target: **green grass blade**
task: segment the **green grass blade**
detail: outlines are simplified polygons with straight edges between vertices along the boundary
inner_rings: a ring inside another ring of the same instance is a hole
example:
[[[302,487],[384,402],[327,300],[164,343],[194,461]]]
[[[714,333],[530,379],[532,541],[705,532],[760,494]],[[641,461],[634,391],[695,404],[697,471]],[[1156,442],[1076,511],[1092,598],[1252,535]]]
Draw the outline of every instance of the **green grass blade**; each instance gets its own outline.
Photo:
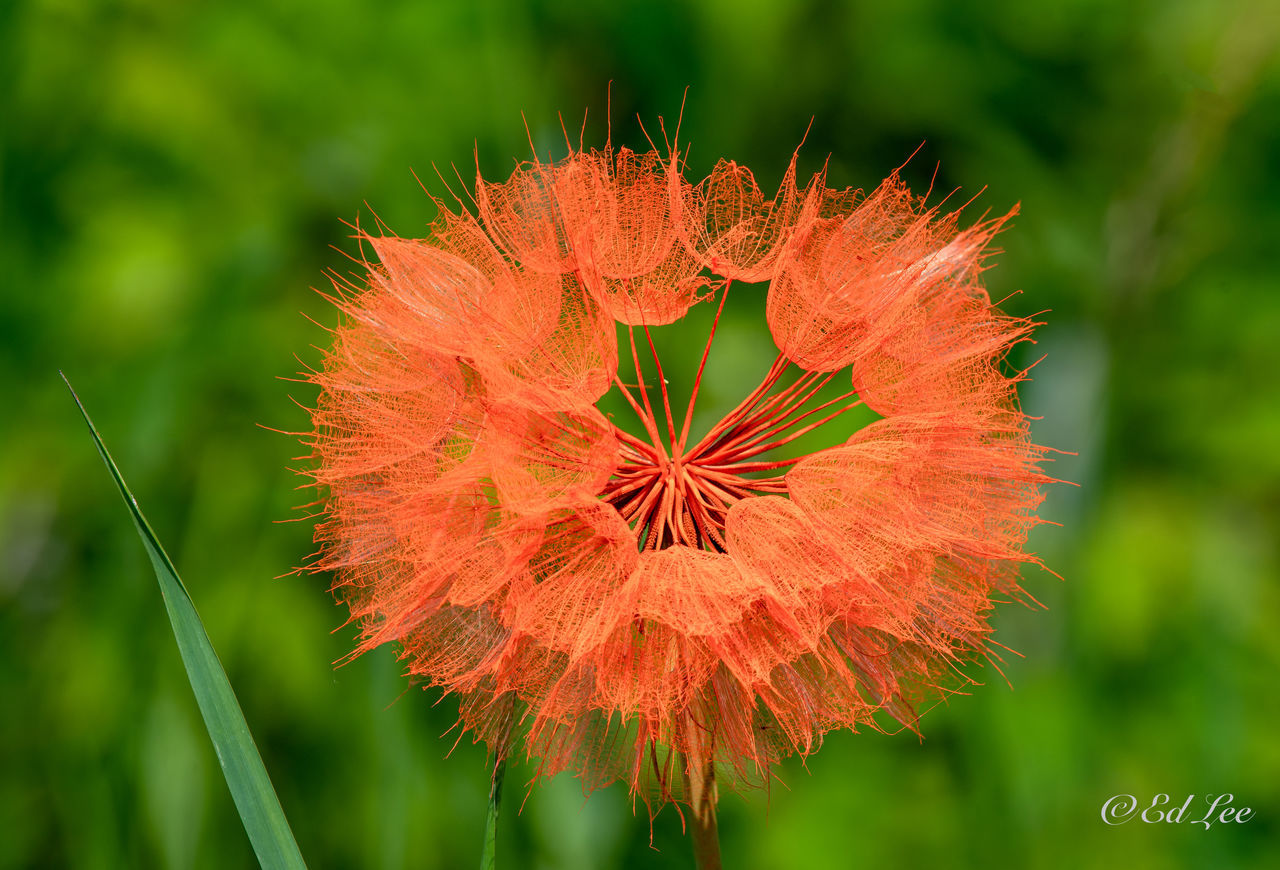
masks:
[[[139,507],[80,400],[67,381],[67,385],[88,426],[96,446],[127,505],[154,569],[188,677],[235,803],[262,868],[305,868],[304,862],[230,684],[184,584]]]
[[[493,770],[485,825],[484,838],[481,860],[481,870],[496,870],[496,846],[497,828],[503,783],[505,776],[505,760],[500,759],[495,762]]]

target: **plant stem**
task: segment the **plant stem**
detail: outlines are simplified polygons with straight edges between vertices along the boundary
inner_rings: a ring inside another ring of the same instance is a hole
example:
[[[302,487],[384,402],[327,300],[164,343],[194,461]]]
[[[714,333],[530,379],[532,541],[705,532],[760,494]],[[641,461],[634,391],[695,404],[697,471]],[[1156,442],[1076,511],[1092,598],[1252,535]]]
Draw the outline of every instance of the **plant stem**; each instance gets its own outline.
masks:
[[[691,758],[685,773],[687,790],[692,811],[691,834],[696,870],[722,870],[716,813],[716,790],[714,780],[714,765],[709,761],[696,765]]]
[[[714,806],[710,806],[707,813],[700,817],[695,815],[692,833],[696,870],[722,870],[717,824]]]
[[[515,695],[512,694],[505,725],[501,739],[497,743],[491,775],[491,781],[485,826],[481,860],[481,870],[496,870],[496,852],[497,830],[505,772],[505,763],[509,749],[515,706]]]

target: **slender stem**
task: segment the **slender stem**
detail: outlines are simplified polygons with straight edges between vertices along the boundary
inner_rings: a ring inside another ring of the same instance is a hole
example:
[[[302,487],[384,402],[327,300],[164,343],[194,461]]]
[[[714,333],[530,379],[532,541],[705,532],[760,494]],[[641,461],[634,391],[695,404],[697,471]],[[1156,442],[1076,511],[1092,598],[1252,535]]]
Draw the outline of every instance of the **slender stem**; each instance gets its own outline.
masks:
[[[616,477],[605,486],[603,493],[609,500],[614,501],[650,485],[655,473],[651,471],[643,471],[639,473],[624,477],[620,476]]]
[[[685,415],[678,444],[678,451],[683,453],[687,440],[694,409],[704,370],[721,315],[723,311],[731,282],[726,280],[720,303],[713,321],[708,339],[706,343],[693,385],[689,402]]]
[[[831,380],[834,374],[823,377],[818,373],[810,373],[799,380],[789,388],[781,393],[766,406],[761,408],[751,421],[751,429],[756,430],[778,425],[787,428],[804,417],[786,423],[787,418],[796,413]]]
[[[789,364],[784,354],[780,352],[762,383],[725,417],[717,424],[692,448],[687,452],[690,457],[696,457],[707,446],[715,442],[727,430],[734,426],[742,418],[749,414],[767,391],[775,384]]]
[[[643,516],[652,506],[652,505],[662,492],[662,488],[658,486],[650,486],[645,492],[643,499],[635,503],[634,508],[630,508],[622,512],[622,516],[629,521],[639,516]],[[644,525],[644,520],[636,526],[637,530],[641,529]]]
[[[746,473],[758,471],[774,470],[782,468],[788,468],[797,464],[804,459],[821,451],[815,451],[786,459],[774,461],[745,462],[719,466],[711,466],[711,469],[720,471],[722,474],[724,469],[728,469],[736,473]],[[749,480],[751,490],[762,488],[763,480]],[[785,488],[776,484],[773,488]]]
[[[804,419],[803,417],[787,422],[783,425],[766,430],[737,445],[732,445],[718,450],[705,459],[715,463],[737,462],[742,459],[761,454],[791,442],[845,412],[862,404],[861,400],[856,400],[821,419],[768,444],[761,445],[762,441],[771,436],[782,432]]]
[[[622,394],[641,420],[657,451],[662,451],[661,442],[656,426],[651,414],[647,414],[640,406],[620,378],[615,374],[614,381]],[[664,461],[666,452],[658,453],[659,462]],[[646,406],[648,406],[647,391],[644,395]],[[643,389],[643,380],[640,385]]]
[[[511,694],[510,705],[506,711],[506,719],[501,737],[496,744],[494,761],[491,773],[491,780],[481,859],[481,870],[496,870],[496,850],[497,830],[505,772],[505,763],[511,740],[511,730],[514,723],[515,695]]]
[[[635,410],[643,419],[646,428],[653,442],[653,446],[659,453],[662,461],[668,458],[657,429],[657,419],[650,402],[647,387],[645,383],[636,345],[633,327],[628,327],[630,346],[638,384],[644,406],[644,412],[640,409],[620,381],[615,375],[615,380],[623,390]]]
[[[615,424],[611,424],[613,433],[618,440],[626,445],[629,445],[643,455],[656,459],[657,454],[649,444],[622,429]]]
[[[769,431],[781,431],[794,425],[806,417],[830,405],[831,402],[792,420],[787,419],[802,408],[835,374],[824,376],[820,373],[808,373],[784,390],[767,401],[746,418],[721,435],[715,443],[702,451],[699,457],[700,461],[720,454],[729,449],[735,449],[745,443],[769,437]]]
[[[687,792],[692,809],[690,831],[697,870],[722,870],[716,813],[716,792],[714,780],[714,766],[709,759],[696,765],[691,756],[685,772]]]
[[[667,385],[667,380],[648,326],[643,327],[655,364],[662,397],[668,432],[673,456],[679,455],[673,417]]]
[[[705,816],[694,816],[691,833],[695,858],[695,865],[698,870],[722,870],[716,815],[714,806],[709,806]]]

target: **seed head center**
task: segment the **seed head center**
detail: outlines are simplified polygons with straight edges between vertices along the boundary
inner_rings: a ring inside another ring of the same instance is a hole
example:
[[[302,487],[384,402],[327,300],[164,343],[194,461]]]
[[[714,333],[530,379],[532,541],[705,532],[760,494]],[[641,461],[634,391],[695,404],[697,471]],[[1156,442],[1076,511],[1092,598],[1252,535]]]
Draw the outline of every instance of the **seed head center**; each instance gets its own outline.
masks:
[[[665,375],[647,326],[644,330],[657,372],[658,396],[653,401],[646,385],[634,329],[629,329],[631,357],[635,367],[637,395],[615,374],[615,383],[643,424],[647,441],[614,426],[621,446],[621,461],[599,497],[612,504],[635,531],[641,549],[659,549],[680,545],[725,552],[725,522],[731,507],[745,498],[787,492],[783,473],[804,456],[771,461],[757,458],[792,441],[860,403],[853,391],[805,411],[806,406],[837,373],[806,372],[788,386],[773,391],[791,362],[780,352],[759,386],[694,444],[686,449],[692,415],[709,352],[729,290],[726,284],[701,360],[681,429],[677,436]],[[659,397],[665,423],[665,433],[654,410]]]

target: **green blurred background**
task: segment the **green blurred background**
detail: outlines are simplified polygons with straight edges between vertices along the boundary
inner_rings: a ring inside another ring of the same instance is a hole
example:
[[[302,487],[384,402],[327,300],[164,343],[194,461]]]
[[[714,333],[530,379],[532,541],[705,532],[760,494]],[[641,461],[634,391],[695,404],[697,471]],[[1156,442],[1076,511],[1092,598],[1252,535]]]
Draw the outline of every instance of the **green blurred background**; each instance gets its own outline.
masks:
[[[925,141],[905,176],[922,190],[940,161],[939,190],[987,188],[973,213],[1022,206],[987,284],[1009,311],[1048,321],[1015,362],[1046,356],[1022,394],[1039,442],[1069,452],[1051,470],[1080,486],[1052,488],[1032,545],[1066,581],[1032,570],[1025,584],[1049,609],[1002,608],[997,639],[1023,653],[1006,664],[1013,691],[991,669],[972,671],[985,685],[927,713],[922,742],[907,734],[834,734],[807,765],[785,764],[782,787],[721,801],[726,867],[1280,867],[1280,569],[1280,243],[1280,15],[1272,2],[840,2],[378,3],[44,2],[0,3],[0,379],[0,867],[240,867],[253,859],[194,704],[145,555],[56,373],[63,368],[83,397],[202,610],[311,867],[450,868],[477,864],[487,783],[482,750],[466,741],[446,759],[455,705],[407,686],[389,649],[334,670],[353,640],[321,577],[280,577],[310,553],[310,526],[294,522],[297,443],[260,427],[305,429],[309,388],[282,380],[319,356],[332,311],[311,289],[354,248],[342,221],[376,213],[401,235],[421,234],[434,211],[412,176],[454,163],[502,176],[528,152],[521,111],[543,152],[590,107],[589,143],[603,142],[606,83],[611,79],[615,142],[643,145],[634,117],[673,119],[689,86],[681,139],[692,142],[691,176],[731,156],[774,185],[812,117],[801,169],[813,171],[827,158],[839,185],[872,186]],[[691,867],[675,813],[649,821],[616,786],[584,798],[570,777],[524,790],[528,767],[512,771],[500,842],[504,868]],[[1231,794],[1257,814],[1243,826],[1103,825],[1099,808],[1111,794]],[[755,295],[734,307],[711,367],[708,409],[734,403],[772,356]]]

